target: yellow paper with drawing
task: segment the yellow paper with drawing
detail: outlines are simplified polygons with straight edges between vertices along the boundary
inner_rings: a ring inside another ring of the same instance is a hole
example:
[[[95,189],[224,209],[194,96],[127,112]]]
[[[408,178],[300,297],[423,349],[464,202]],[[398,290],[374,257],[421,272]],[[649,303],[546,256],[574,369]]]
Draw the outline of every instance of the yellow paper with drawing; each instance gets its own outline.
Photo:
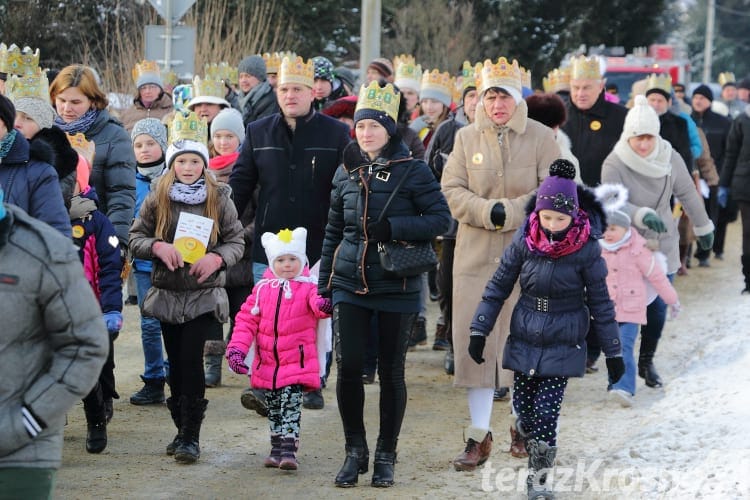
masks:
[[[192,264],[205,255],[213,224],[213,220],[209,218],[186,212],[181,212],[178,219],[174,240],[174,246],[181,254],[184,262]]]

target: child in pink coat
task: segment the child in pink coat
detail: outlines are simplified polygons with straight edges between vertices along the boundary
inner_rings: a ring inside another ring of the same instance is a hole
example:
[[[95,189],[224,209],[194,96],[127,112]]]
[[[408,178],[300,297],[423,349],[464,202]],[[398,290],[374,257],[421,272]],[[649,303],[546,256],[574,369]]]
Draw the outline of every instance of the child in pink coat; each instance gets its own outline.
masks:
[[[316,336],[318,320],[329,316],[332,310],[331,301],[317,295],[317,277],[311,277],[306,262],[306,229],[298,228],[292,231],[285,229],[276,234],[268,232],[262,235],[261,241],[268,258],[269,266],[236,316],[234,330],[226,354],[229,366],[236,373],[247,375],[249,368],[245,361],[249,351],[252,368],[251,387],[265,390],[271,434],[271,452],[263,464],[267,467],[276,467],[286,470],[296,470],[298,466],[296,455],[298,447],[300,420],[303,392],[320,389],[320,367],[316,346]]]
[[[631,230],[631,221],[628,215],[618,210],[607,212],[607,228],[600,242],[603,257],[607,265],[608,273],[606,280],[609,294],[615,305],[616,319],[619,324],[625,373],[617,383],[611,385],[608,389],[610,396],[626,407],[631,406],[636,387],[636,365],[634,355],[634,343],[638,333],[639,325],[646,323],[646,306],[656,297],[648,297],[647,282],[651,284],[657,293],[671,308],[673,317],[679,310],[678,295],[665,273],[655,254],[647,247],[645,239],[636,231]]]

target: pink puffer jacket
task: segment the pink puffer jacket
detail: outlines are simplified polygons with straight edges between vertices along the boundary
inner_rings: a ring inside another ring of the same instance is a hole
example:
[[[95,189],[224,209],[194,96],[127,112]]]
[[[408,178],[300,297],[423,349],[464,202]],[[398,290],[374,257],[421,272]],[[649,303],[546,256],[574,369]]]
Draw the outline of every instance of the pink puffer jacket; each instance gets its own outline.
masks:
[[[270,270],[266,270],[262,280],[255,285],[252,292],[236,316],[233,334],[227,349],[236,348],[245,353],[249,351],[251,345],[255,342],[255,354],[251,368],[251,386],[260,389],[275,389],[299,383],[305,391],[320,389],[320,369],[316,346],[316,329],[318,320],[329,316],[317,308],[317,280],[311,280],[307,266],[299,278],[289,281],[276,278]]]
[[[651,251],[647,248],[645,239],[635,230],[631,230],[631,239],[615,251],[610,251],[602,246],[602,256],[606,261],[608,272],[606,280],[609,294],[611,299],[615,303],[616,321],[640,324],[646,324],[647,293],[646,280],[648,280],[665,303],[672,305],[678,302],[678,295]]]

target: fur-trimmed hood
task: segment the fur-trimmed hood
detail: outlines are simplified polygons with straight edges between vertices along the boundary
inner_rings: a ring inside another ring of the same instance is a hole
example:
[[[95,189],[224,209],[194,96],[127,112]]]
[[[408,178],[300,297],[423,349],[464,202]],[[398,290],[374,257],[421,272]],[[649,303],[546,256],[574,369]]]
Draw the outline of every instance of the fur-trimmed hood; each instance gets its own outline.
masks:
[[[596,196],[594,191],[578,183],[577,188],[577,194],[580,208],[587,213],[591,229],[591,237],[595,239],[601,239],[607,226],[606,216],[604,208]],[[536,196],[534,196],[528,202],[525,208],[527,216],[533,212],[536,206]]]
[[[60,180],[76,170],[78,159],[78,154],[71,146],[66,136],[66,133],[56,126],[49,128],[40,130],[30,142],[30,157],[52,165],[56,171]]]

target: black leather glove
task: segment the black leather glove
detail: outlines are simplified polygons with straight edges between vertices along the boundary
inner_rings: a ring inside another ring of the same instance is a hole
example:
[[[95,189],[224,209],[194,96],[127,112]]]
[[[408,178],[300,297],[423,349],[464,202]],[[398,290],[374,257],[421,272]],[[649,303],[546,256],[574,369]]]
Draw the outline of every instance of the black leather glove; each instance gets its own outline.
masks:
[[[609,384],[614,384],[618,382],[623,375],[625,371],[625,367],[623,359],[620,355],[616,357],[606,358],[606,364],[608,372],[609,380]]]
[[[470,340],[468,350],[470,356],[477,364],[481,364],[485,361],[483,357],[483,353],[485,346],[486,341],[486,337],[483,333],[479,332],[471,332],[470,336]]]
[[[497,226],[503,226],[506,218],[506,214],[503,203],[499,202],[492,207],[491,214],[491,222]]]
[[[382,242],[391,241],[391,229],[390,224],[387,219],[386,219],[367,225],[367,233],[370,241]]]

